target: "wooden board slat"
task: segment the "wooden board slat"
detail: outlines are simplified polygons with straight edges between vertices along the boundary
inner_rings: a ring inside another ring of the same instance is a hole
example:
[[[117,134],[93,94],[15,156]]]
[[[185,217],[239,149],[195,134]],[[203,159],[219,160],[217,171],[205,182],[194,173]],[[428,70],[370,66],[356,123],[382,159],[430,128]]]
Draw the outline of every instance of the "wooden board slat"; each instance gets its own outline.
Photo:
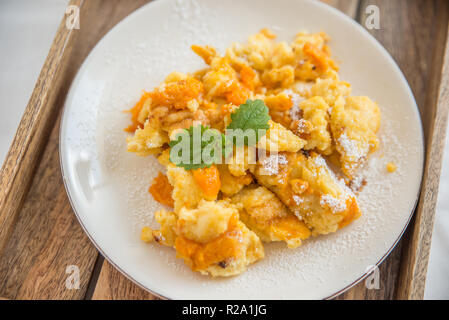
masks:
[[[64,18],[62,20],[30,99],[0,172],[0,253],[10,236],[18,216],[19,212],[30,186],[36,166],[41,156],[53,124],[57,111],[54,106],[54,102],[57,98],[58,90],[62,84],[60,78],[67,67],[67,55],[66,44],[74,38],[74,30],[67,30]],[[72,0],[69,4],[80,5],[81,0]]]
[[[441,74],[435,71],[434,77],[440,77],[440,81],[434,81],[435,87],[440,82],[438,92],[438,99],[435,112],[435,120],[429,130],[427,162],[420,201],[414,223],[410,228],[403,254],[401,265],[397,298],[402,299],[423,299],[431,244],[431,235],[433,230],[434,220],[442,161],[444,151],[449,108],[449,30],[446,30],[448,35],[446,42],[444,61]],[[428,99],[428,103],[434,104],[432,96]],[[440,60],[437,56],[435,61]]]
[[[5,209],[4,203],[11,204],[10,197],[7,202],[1,202],[0,222],[18,221],[10,229],[3,228],[0,236],[4,248],[1,252],[0,267],[0,295],[13,299],[83,299],[85,294],[98,253],[82,230],[72,210],[65,192],[60,172],[58,148],[60,115],[67,91],[74,76],[87,55],[93,47],[109,29],[131,12],[142,5],[146,1],[124,0],[116,0],[96,1],[72,1],[71,4],[80,6],[80,29],[70,33],[71,37],[63,43],[59,39],[67,33],[64,19],[54,41],[55,51],[62,55],[56,63],[54,55],[51,50],[47,59],[9,154],[8,159],[19,158],[15,166],[29,166],[25,168],[14,169],[19,173],[11,178],[11,160],[7,160],[1,176],[9,178],[5,182],[1,179],[3,200],[3,184],[10,189],[9,194],[16,189],[23,193],[24,201]],[[80,289],[66,289],[65,282],[68,276],[65,269],[70,265],[76,265],[80,271]],[[35,132],[46,127],[52,130],[45,136],[42,132],[39,136]],[[30,161],[37,164],[37,169],[30,170]],[[25,155],[16,154],[15,150],[25,149]],[[53,66],[62,60],[64,68]],[[27,153],[30,148],[34,148],[33,157]],[[32,183],[29,189],[23,187],[28,181]],[[21,136],[29,134],[31,142]],[[54,80],[47,84],[47,77]],[[42,159],[37,158],[43,154]],[[52,70],[56,73],[53,77]],[[33,97],[39,102],[34,102]]]
[[[15,299],[79,299],[83,297],[90,277],[90,273],[97,256],[97,252],[79,225],[69,203],[63,185],[59,167],[58,138],[58,127],[55,126],[41,160],[28,196],[20,213],[18,221],[12,234],[3,252],[0,262],[0,295]],[[65,287],[66,279],[71,275],[66,273],[67,267],[73,265],[79,269],[80,280],[79,289],[72,289]]]

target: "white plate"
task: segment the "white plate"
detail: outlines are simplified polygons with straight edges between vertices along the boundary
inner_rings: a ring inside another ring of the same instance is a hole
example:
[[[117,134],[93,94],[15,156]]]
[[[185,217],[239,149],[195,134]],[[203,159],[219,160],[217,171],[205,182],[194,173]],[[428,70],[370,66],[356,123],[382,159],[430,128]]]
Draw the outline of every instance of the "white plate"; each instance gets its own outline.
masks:
[[[60,136],[61,162],[65,185],[78,219],[91,239],[106,258],[134,282],[162,297],[200,299],[286,299],[325,298],[335,295],[361,279],[369,267],[380,262],[397,242],[411,217],[419,192],[423,163],[423,139],[421,123],[415,100],[403,75],[385,49],[359,25],[338,11],[319,2],[283,0],[269,1],[231,1],[213,0],[179,1],[165,0],[152,2],[132,14],[120,23],[103,38],[87,58],[73,83],[66,101]],[[330,44],[335,59],[341,63],[340,77],[353,85],[353,95],[366,95],[378,102],[382,110],[381,147],[371,160],[367,172],[367,184],[359,198],[364,216],[337,233],[308,241],[297,250],[289,250],[282,244],[266,245],[266,258],[250,267],[247,272],[237,277],[225,279],[212,279],[194,273],[177,258],[173,249],[143,243],[139,240],[140,228],[147,224],[156,226],[152,213],[160,207],[147,192],[148,187],[161,167],[153,157],[141,158],[126,152],[126,134],[123,130],[129,123],[130,116],[122,111],[131,107],[140,97],[142,90],[151,90],[171,71],[189,72],[204,66],[202,61],[191,52],[190,44],[211,44],[222,51],[234,41],[243,41],[263,27],[274,29],[280,39],[291,40],[299,30],[326,31],[333,38]],[[386,172],[385,166],[390,160],[399,166],[393,175]]]

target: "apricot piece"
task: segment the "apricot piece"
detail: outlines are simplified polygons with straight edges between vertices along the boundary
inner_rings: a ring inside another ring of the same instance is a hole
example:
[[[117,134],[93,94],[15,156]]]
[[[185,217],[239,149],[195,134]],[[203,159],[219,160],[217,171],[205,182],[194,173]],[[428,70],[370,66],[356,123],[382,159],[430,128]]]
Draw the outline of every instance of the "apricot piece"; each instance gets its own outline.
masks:
[[[167,176],[159,172],[158,176],[154,179],[152,184],[149,189],[149,193],[152,195],[155,200],[162,204],[166,205],[170,207],[174,207],[174,201],[172,197],[173,188],[168,179]]]
[[[242,84],[248,89],[253,91],[255,87],[255,83],[254,82],[256,75],[255,71],[250,67],[245,65],[241,68],[240,72],[240,76]]]
[[[202,270],[215,263],[231,258],[240,256],[242,253],[242,246],[240,242],[242,237],[242,233],[238,228],[227,232],[213,240],[207,243],[203,244],[190,240],[182,236],[176,237],[175,245],[178,255],[185,259],[187,264],[195,271]]]
[[[397,166],[392,162],[388,162],[386,166],[387,171],[390,173],[392,173],[396,171],[397,170]]]
[[[193,176],[195,181],[202,191],[207,199],[208,200],[214,200],[216,199],[221,186],[221,184],[219,172],[216,166],[214,164],[208,168],[207,167],[193,170]]]
[[[163,90],[157,88],[151,93],[151,97],[153,100],[152,104],[156,106],[158,105],[165,106],[172,106],[176,109],[183,109],[187,108],[187,104],[193,99],[197,98],[204,90],[202,82],[192,77],[188,77],[184,80],[180,80],[175,82],[166,83],[166,84]]]
[[[356,200],[354,197],[351,197],[346,200],[347,212],[345,216],[341,222],[340,220],[339,227],[340,229],[348,225],[353,221],[357,219],[361,216],[361,213]]]
[[[141,97],[140,99],[132,109],[125,111],[131,113],[132,117],[131,120],[132,124],[128,126],[125,130],[127,132],[133,133],[134,132],[139,128],[143,128],[143,124],[138,121],[139,114],[142,109],[145,102],[152,95],[148,92],[144,92]]]
[[[335,68],[334,62],[327,56],[328,52],[326,51],[321,50],[314,45],[308,42],[304,45],[304,46],[303,50],[305,54],[311,58],[314,64],[319,70],[324,71],[328,69],[329,67],[334,68]]]
[[[233,82],[233,83],[230,87],[228,92],[225,93],[225,96],[228,103],[232,103],[234,105],[238,106],[246,102],[247,99],[249,98],[250,94],[249,90],[238,82]]]
[[[194,52],[202,58],[206,64],[210,65],[212,61],[213,58],[217,56],[217,52],[214,48],[210,46],[206,46],[192,45],[191,48]]]

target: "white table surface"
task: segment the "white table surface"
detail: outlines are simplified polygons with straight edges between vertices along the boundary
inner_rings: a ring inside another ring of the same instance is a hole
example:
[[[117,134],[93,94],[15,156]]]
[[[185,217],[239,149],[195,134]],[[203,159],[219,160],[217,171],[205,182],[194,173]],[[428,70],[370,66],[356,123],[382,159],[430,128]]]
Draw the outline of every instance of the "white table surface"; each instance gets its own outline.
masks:
[[[24,110],[27,104],[59,24],[65,11],[67,0],[0,0],[0,140],[0,164],[4,160]],[[449,236],[449,152],[445,153],[437,209],[425,295],[425,299],[449,299]],[[449,150],[449,140],[446,140],[446,150]]]

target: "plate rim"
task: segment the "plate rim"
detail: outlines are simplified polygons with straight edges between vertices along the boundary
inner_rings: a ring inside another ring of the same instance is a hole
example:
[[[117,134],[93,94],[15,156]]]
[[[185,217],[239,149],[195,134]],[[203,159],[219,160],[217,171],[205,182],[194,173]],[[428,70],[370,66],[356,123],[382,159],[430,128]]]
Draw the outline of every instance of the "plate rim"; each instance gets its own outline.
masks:
[[[163,295],[151,289],[140,283],[115,263],[103,250],[88,231],[78,213],[68,187],[69,182],[66,173],[68,169],[65,169],[63,158],[63,146],[66,142],[62,139],[67,117],[67,100],[74,89],[74,85],[79,78],[86,65],[96,50],[121,24],[126,22],[141,11],[149,7],[156,6],[161,3],[175,0],[155,0],[143,5],[132,12],[125,17],[116,24],[97,42],[83,61],[72,81],[65,97],[58,133],[59,134],[58,141],[59,160],[64,187],[72,209],[84,232],[99,252],[111,265],[132,282],[142,289],[161,299],[168,300],[175,299]],[[350,23],[372,41],[378,47],[385,57],[390,63],[400,77],[413,102],[413,109],[419,120],[420,137],[422,149],[422,162],[418,192],[414,204],[407,220],[402,230],[395,241],[392,245],[373,267],[377,268],[391,253],[402,238],[410,223],[416,211],[422,189],[425,167],[427,150],[426,143],[421,115],[414,95],[405,76],[395,60],[384,46],[360,24],[355,20],[339,10],[323,2],[314,0],[293,0],[297,2],[307,2],[340,17]],[[342,294],[361,282],[373,272],[369,269],[348,285],[334,293],[328,296],[321,298],[321,300],[330,300]]]

